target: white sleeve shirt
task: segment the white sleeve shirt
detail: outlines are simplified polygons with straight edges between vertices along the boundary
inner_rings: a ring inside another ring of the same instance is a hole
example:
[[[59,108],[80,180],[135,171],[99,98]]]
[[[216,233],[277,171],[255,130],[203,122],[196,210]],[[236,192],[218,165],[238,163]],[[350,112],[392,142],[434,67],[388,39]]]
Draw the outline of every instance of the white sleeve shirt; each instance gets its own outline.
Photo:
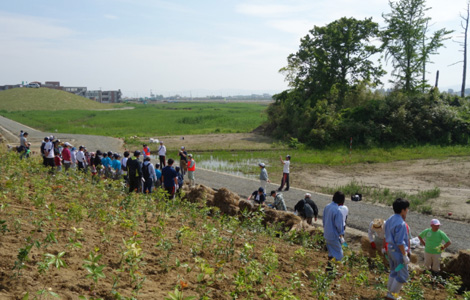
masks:
[[[158,151],[158,155],[161,156],[165,156],[166,154],[166,146],[162,145],[161,145]]]

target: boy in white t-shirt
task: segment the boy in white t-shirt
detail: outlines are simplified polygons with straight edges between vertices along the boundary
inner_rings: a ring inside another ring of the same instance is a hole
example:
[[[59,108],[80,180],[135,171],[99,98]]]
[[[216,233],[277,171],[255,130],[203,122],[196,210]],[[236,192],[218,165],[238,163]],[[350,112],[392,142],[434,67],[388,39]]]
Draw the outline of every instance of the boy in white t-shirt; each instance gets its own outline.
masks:
[[[289,181],[289,177],[290,169],[289,171],[290,165],[290,155],[286,155],[286,160],[282,160],[282,157],[280,157],[281,162],[283,165],[283,176],[281,181],[281,185],[278,189],[278,191],[282,191],[282,190],[285,184],[286,186],[286,187],[284,191],[288,191],[290,186]]]

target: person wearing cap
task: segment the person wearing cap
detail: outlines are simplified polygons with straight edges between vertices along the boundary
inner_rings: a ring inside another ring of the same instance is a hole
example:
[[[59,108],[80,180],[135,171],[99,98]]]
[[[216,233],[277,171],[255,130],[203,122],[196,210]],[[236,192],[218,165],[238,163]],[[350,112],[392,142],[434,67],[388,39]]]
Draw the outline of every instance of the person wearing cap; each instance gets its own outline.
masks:
[[[46,167],[51,167],[51,169],[53,169],[55,165],[54,160],[54,144],[53,144],[51,139],[49,138],[44,147],[45,163]]]
[[[304,220],[306,220],[307,224],[312,225],[313,217],[317,222],[318,212],[318,208],[317,206],[311,198],[311,194],[310,193],[306,193],[304,197],[304,198],[297,202],[297,203],[294,208],[294,211],[298,213]]]
[[[266,198],[266,196],[264,192],[265,191],[263,187],[259,187],[258,190],[256,190],[249,196],[247,200],[249,201],[253,199],[253,201],[257,204],[261,205],[265,202]]]
[[[163,169],[166,165],[166,146],[164,146],[163,141],[160,141],[160,146],[158,150],[159,159],[160,165],[160,169]]]
[[[76,158],[77,150],[75,147],[72,147],[70,151],[71,153],[71,166],[72,168],[76,168],[77,162]]]
[[[279,193],[274,190],[272,190],[270,194],[274,199],[274,202],[272,206],[271,207],[277,210],[287,211],[287,209],[283,197],[282,193]]]
[[[371,247],[374,251],[374,252],[378,249],[383,249],[385,246],[385,234],[384,227],[385,221],[382,219],[377,218],[377,219],[372,220],[369,225],[368,232],[368,237]]]
[[[283,191],[281,190],[285,187],[283,186],[286,185],[286,187],[284,191],[288,191],[290,186],[289,182],[290,166],[290,159],[291,159],[290,155],[286,155],[286,160],[283,160],[281,156],[280,159],[280,160],[283,165],[283,176],[281,180],[281,185],[278,189],[278,191]]]
[[[21,146],[17,147],[17,152],[21,154],[20,156],[20,160],[21,159],[26,156],[27,150],[29,149],[27,140],[28,134],[27,132],[22,132],[20,138],[20,145]]]
[[[332,272],[333,268],[331,262],[334,258],[336,261],[340,261],[343,257],[343,253],[342,246],[345,242],[344,239],[344,235],[343,216],[340,210],[339,211],[339,206],[343,205],[345,200],[345,195],[341,191],[337,191],[333,196],[332,202],[326,206],[323,211],[323,218],[322,220],[324,232],[324,237],[326,245],[328,252],[328,262],[326,270],[328,272]]]
[[[268,179],[268,174],[264,163],[259,163],[259,167],[261,168],[260,177],[260,186],[266,189],[266,186],[269,181],[270,183],[269,177]]]
[[[180,160],[180,165],[181,173],[183,176],[187,173],[188,167],[188,156],[187,158],[188,153],[186,151],[184,146],[182,146],[179,152]]]
[[[386,299],[397,299],[395,296],[399,293],[402,287],[407,281],[409,276],[408,267],[410,260],[407,254],[409,247],[409,239],[407,225],[405,221],[409,208],[409,200],[398,198],[392,203],[394,214],[386,220],[384,226],[385,236],[385,240],[387,244],[390,269],[390,273],[387,287],[388,291]]]
[[[133,192],[134,191],[138,193],[141,190],[142,186],[143,176],[142,169],[142,165],[140,161],[139,160],[141,153],[140,151],[136,150],[133,157],[129,158],[127,161],[127,169],[129,181],[129,193]]]
[[[192,154],[189,154],[188,156],[189,160],[187,164],[188,168],[188,174],[189,184],[191,187],[195,185],[195,174],[196,164]]]
[[[424,261],[425,267],[431,271],[435,276],[440,270],[440,260],[441,254],[445,249],[451,245],[451,242],[447,235],[441,230],[439,229],[441,224],[438,219],[431,219],[431,227],[424,230],[420,233],[418,237],[421,243],[421,244],[425,246],[424,254]]]
[[[64,144],[64,149],[63,147],[62,154],[63,163],[66,173],[71,166],[72,162],[71,153],[69,148],[72,146],[70,143],[66,142]]]

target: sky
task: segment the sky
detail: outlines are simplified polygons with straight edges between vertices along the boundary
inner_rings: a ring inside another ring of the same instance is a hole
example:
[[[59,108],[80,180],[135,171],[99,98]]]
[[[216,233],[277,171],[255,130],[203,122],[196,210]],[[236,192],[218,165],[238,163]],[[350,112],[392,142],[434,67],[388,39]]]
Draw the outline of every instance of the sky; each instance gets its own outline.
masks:
[[[90,90],[121,90],[127,97],[149,97],[151,92],[165,96],[178,94],[184,96],[201,97],[210,95],[273,94],[289,88],[279,69],[287,65],[287,56],[297,51],[302,38],[315,26],[323,26],[342,17],[353,17],[360,20],[369,17],[384,27],[382,14],[390,12],[388,1],[384,0],[201,0],[197,1],[181,0],[168,1],[152,0],[16,0],[3,2],[0,6],[0,85],[36,81],[60,81],[62,86],[85,86]],[[433,84],[436,70],[440,71],[439,88],[445,91],[449,88],[460,89],[463,64],[450,65],[463,60],[462,47],[455,41],[463,41],[460,13],[465,13],[467,0],[427,0],[428,14],[432,19],[430,31],[444,28],[455,31],[439,53],[431,58],[434,64],[428,65],[428,77]],[[390,62],[386,67],[391,71]]]

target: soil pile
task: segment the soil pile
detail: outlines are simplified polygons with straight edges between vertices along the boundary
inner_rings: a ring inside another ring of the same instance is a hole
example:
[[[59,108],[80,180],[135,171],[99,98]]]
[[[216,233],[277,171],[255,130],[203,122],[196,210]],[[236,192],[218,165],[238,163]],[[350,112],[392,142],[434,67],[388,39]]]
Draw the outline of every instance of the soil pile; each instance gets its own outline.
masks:
[[[204,185],[197,185],[196,187],[190,188],[187,186],[184,187],[185,195],[183,199],[188,201],[192,203],[196,203],[205,204],[209,206],[212,206],[215,192],[213,189]]]
[[[463,284],[467,289],[470,289],[470,250],[461,250],[458,254],[445,261],[442,266],[442,270],[451,273],[461,276]]]
[[[219,208],[221,212],[222,212],[229,215],[234,216],[238,214],[240,210],[238,204],[239,206],[239,203],[240,197],[236,194],[232,192],[225,188],[221,188],[221,189],[216,192],[218,193],[215,193],[214,198],[213,204],[214,206]]]

